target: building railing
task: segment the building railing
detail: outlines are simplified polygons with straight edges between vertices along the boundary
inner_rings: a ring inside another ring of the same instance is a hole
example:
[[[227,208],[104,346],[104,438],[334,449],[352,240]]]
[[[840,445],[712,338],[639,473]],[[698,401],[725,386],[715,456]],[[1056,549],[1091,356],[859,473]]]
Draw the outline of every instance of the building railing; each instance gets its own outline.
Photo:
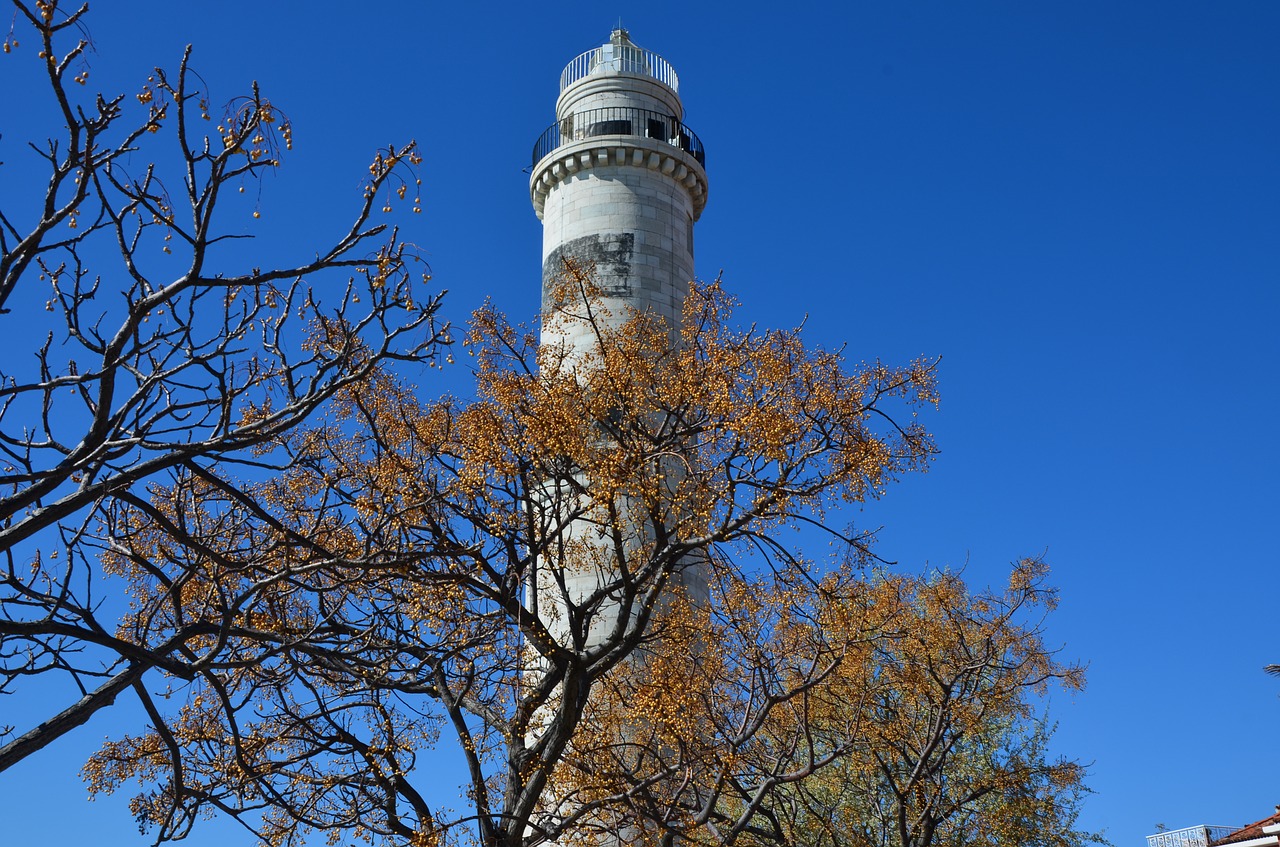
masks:
[[[539,138],[533,150],[532,161],[534,165],[544,157],[564,144],[601,136],[629,136],[656,139],[690,153],[705,169],[705,151],[701,141],[693,131],[672,116],[661,112],[629,107],[607,107],[578,112],[552,124]]]
[[[1208,825],[1199,825],[1182,829],[1160,832],[1146,837],[1148,847],[1208,847],[1212,843],[1238,831],[1239,827]]]
[[[670,64],[659,55],[629,43],[619,44],[610,43],[590,50],[573,59],[562,71],[560,86],[562,92],[572,84],[589,75],[610,72],[652,77],[678,92],[678,76]]]

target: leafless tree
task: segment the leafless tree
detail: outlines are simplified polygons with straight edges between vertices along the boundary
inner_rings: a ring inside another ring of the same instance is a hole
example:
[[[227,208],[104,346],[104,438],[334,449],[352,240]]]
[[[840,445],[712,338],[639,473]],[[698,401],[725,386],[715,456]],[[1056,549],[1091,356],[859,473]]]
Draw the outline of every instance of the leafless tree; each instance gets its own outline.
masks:
[[[13,1],[17,25],[4,42],[6,62],[38,58],[63,127],[31,150],[49,177],[36,201],[17,205],[11,192],[0,210],[0,325],[11,339],[44,334],[33,350],[6,349],[0,370],[0,693],[11,693],[34,675],[62,674],[82,694],[33,728],[6,728],[0,770],[44,747],[131,688],[146,697],[141,678],[154,668],[183,680],[218,658],[237,626],[237,610],[264,587],[247,583],[237,595],[221,597],[216,615],[184,615],[194,572],[157,573],[172,601],[173,626],[155,640],[121,624],[128,598],[102,571],[118,511],[148,506],[148,487],[196,478],[219,490],[230,471],[270,478],[289,461],[262,449],[309,419],[336,395],[389,361],[433,357],[446,337],[435,319],[439,298],[421,291],[424,266],[392,228],[373,222],[376,209],[415,190],[415,145],[378,152],[346,230],[304,247],[299,261],[272,265],[253,259],[242,226],[259,213],[240,201],[240,193],[278,165],[294,141],[287,117],[256,90],[215,109],[185,54],[173,75],[158,69],[135,98],[79,95],[87,73],[86,4],[68,13],[57,0]],[[177,513],[164,528],[180,536],[188,531]]]

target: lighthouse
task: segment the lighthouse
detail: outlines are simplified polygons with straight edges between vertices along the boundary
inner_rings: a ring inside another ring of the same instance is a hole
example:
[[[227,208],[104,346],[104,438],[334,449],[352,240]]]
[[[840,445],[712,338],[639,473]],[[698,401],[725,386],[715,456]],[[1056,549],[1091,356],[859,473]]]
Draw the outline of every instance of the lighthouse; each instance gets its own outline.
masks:
[[[554,121],[535,143],[529,188],[532,204],[543,225],[541,339],[546,359],[587,384],[591,375],[574,369],[607,367],[602,358],[590,355],[603,337],[638,313],[663,320],[670,329],[670,344],[677,344],[683,307],[694,275],[694,226],[706,204],[708,191],[703,144],[685,122],[676,71],[660,56],[633,43],[621,27],[605,43],[574,58],[561,73]],[[646,592],[634,579],[655,579],[652,563],[665,560],[658,605],[680,596],[698,606],[709,602],[705,553],[671,553],[680,543],[667,525],[658,533],[654,513],[630,494],[615,491],[602,503],[582,468],[552,463],[554,470],[538,482],[544,552],[527,576],[532,611],[561,645],[575,652],[584,666],[603,661],[636,622],[637,596]],[[615,810],[578,821],[579,830],[595,831],[599,845],[635,844],[639,830]],[[583,320],[583,311],[557,302],[557,290],[570,266],[587,271],[594,282],[591,320]],[[646,463],[659,487],[676,492],[688,460],[669,446]],[[548,822],[575,816],[579,801],[554,789],[545,798],[539,814]],[[609,419],[595,422],[603,445],[613,438]],[[643,668],[648,646],[632,653],[631,668]],[[528,667],[531,680],[547,667],[535,661]],[[587,697],[580,683],[563,696]],[[554,702],[543,708],[546,715],[564,703]]]
[[[634,45],[625,29],[614,29],[607,43],[579,55],[566,66],[560,78],[555,120],[534,145],[530,192],[533,207],[543,224],[542,276],[544,320],[541,343],[560,343],[579,351],[595,343],[589,331],[548,318],[548,295],[568,258],[593,268],[610,321],[623,322],[629,309],[659,315],[676,328],[694,271],[693,228],[707,202],[705,151],[696,134],[684,124],[677,72],[659,55]]]
[[[660,56],[633,43],[621,27],[605,43],[574,58],[561,73],[554,121],[535,143],[529,188],[532,204],[543,225],[541,345],[547,362],[586,386],[598,372],[577,369],[607,367],[604,358],[590,355],[607,333],[638,313],[661,319],[670,329],[670,344],[678,344],[682,311],[694,273],[693,229],[708,200],[703,143],[685,123],[676,71]],[[680,540],[668,523],[658,532],[659,507],[616,488],[602,501],[583,468],[552,461],[550,472],[537,482],[543,551],[526,576],[531,609],[561,646],[575,652],[582,667],[608,662],[619,640],[636,636],[638,600],[649,579],[662,586],[655,599],[660,607],[679,596],[699,606],[709,601],[705,553],[673,552]],[[630,845],[638,840],[637,822],[614,810],[579,818],[576,827],[603,845]],[[644,464],[660,491],[676,492],[688,461],[679,446],[667,445]],[[557,291],[570,266],[588,272],[593,281],[591,320],[583,320],[583,310],[558,302]],[[576,816],[580,808],[573,791],[550,790],[539,812],[544,825]],[[594,423],[602,446],[616,437],[608,416]],[[561,691],[583,708],[590,701],[582,684]],[[631,654],[629,667],[642,669],[652,642]],[[527,669],[531,680],[549,668],[535,660]],[[545,716],[566,704],[557,700],[542,709]]]

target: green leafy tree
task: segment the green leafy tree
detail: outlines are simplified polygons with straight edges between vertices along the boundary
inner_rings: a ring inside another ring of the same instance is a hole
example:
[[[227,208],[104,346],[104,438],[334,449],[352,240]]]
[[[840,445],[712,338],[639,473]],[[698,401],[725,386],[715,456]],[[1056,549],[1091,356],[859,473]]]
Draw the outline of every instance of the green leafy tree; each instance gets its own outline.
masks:
[[[830,743],[852,745],[853,751],[817,778],[799,785],[784,811],[792,843],[858,847],[896,847],[1030,845],[1072,847],[1105,841],[1075,825],[1086,790],[1080,762],[1053,756],[1048,749],[1053,729],[1037,707],[1051,685],[1070,693],[1083,689],[1083,668],[1060,662],[1043,641],[1043,616],[1057,604],[1056,592],[1045,585],[1046,568],[1041,560],[1024,560],[1015,565],[1004,592],[972,592],[958,575],[944,573],[925,578],[886,575],[881,579],[897,594],[899,612],[874,644],[866,665],[839,668],[834,692],[862,692],[858,697],[835,699],[813,723],[845,728],[855,712],[860,738],[837,734]]]

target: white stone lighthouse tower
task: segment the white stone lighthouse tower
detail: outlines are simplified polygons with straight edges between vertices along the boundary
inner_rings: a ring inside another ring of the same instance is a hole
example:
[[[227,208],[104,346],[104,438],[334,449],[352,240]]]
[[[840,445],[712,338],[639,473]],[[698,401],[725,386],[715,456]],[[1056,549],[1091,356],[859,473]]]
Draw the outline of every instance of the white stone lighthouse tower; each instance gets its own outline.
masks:
[[[534,209],[543,223],[542,280],[543,304],[542,345],[562,348],[572,364],[598,343],[591,323],[553,311],[551,296],[569,258],[592,267],[602,300],[594,318],[618,327],[634,312],[655,314],[676,330],[694,272],[693,227],[708,200],[704,150],[697,136],[684,124],[677,74],[662,57],[634,45],[624,29],[616,29],[606,43],[575,58],[562,72],[555,120],[534,147],[530,191]],[[634,621],[635,586],[627,583],[645,562],[624,560],[657,538],[650,513],[625,495],[608,504],[589,504],[590,490],[574,469],[566,469],[574,482],[554,478],[542,481],[542,499],[556,529],[543,566],[529,575],[534,610],[555,637],[590,661],[601,659],[610,649],[610,641]],[[686,554],[679,558],[664,587],[664,599],[679,591],[696,604],[707,603],[708,589],[704,558]],[[637,829],[608,813],[576,825],[584,832],[596,831],[595,843],[609,847],[635,843]],[[550,792],[542,812],[549,820],[571,815],[577,800]],[[674,486],[684,466],[674,455],[656,459],[654,472]],[[643,650],[637,650],[630,661],[643,662]]]
[[[616,29],[607,43],[575,58],[562,72],[555,121],[535,145],[530,190],[534,208],[544,227],[542,280],[545,312],[548,285],[562,271],[565,256],[592,263],[613,321],[625,320],[626,307],[657,313],[678,327],[683,302],[694,274],[693,228],[707,201],[705,153],[696,135],[684,124],[677,74],[663,58],[632,43],[625,29]],[[555,339],[576,348],[592,343],[588,333],[550,321],[543,324],[543,344]]]

